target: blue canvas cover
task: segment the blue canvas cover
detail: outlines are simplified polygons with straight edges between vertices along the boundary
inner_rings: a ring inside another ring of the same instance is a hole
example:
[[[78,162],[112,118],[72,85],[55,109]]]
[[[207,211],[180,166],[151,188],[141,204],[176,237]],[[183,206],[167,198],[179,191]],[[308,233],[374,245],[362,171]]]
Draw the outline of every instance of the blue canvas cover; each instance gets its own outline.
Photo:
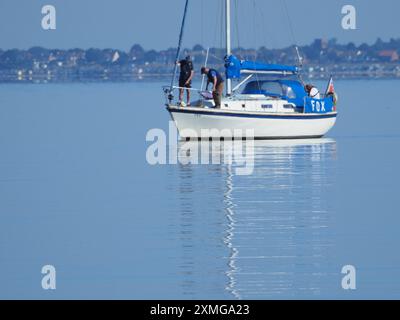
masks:
[[[236,56],[231,55],[225,59],[225,63],[226,73],[227,79],[239,79],[243,71],[247,71],[251,72],[252,71],[257,72],[257,71],[261,72],[263,71],[267,72],[288,73],[295,74],[298,72],[298,68],[295,66],[290,66],[274,64],[267,64],[256,62],[243,60],[239,60]]]

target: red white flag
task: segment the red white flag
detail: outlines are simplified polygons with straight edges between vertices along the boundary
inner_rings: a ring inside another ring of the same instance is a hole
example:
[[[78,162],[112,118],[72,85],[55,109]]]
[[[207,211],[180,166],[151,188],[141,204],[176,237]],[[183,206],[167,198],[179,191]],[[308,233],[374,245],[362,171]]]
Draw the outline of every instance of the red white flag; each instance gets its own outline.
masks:
[[[327,88],[325,95],[326,93],[326,95],[329,94],[334,94],[335,92],[333,81],[333,79],[331,75]]]
[[[333,110],[336,111],[336,107],[338,99],[337,94],[335,92],[333,81],[332,75],[329,81],[325,95],[325,97],[330,96],[332,97],[333,103]]]

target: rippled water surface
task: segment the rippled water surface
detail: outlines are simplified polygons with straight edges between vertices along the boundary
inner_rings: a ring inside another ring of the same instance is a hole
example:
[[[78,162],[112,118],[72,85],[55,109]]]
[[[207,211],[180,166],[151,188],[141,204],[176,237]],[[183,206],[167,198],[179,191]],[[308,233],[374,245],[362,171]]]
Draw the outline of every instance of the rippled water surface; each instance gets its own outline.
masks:
[[[255,141],[254,154],[246,154],[246,146],[213,146],[206,155],[233,160],[209,165],[190,164],[204,143],[179,143],[176,150],[177,164],[151,165],[146,161],[146,150],[152,143],[146,141],[146,133],[154,127],[168,131],[169,117],[162,104],[163,100],[159,83],[71,85],[1,85],[0,91],[0,298],[51,298],[258,299],[303,298],[307,299],[400,298],[400,257],[397,250],[400,243],[398,192],[400,153],[400,109],[387,94],[374,96],[373,92],[397,92],[399,81],[344,81],[335,83],[340,96],[338,124],[325,138],[317,140],[271,141]],[[57,290],[45,292],[41,287],[41,267],[47,264],[55,265],[57,273]],[[342,267],[349,264],[356,267],[357,290],[351,291],[342,290]],[[251,166],[252,175],[240,175],[238,169]]]

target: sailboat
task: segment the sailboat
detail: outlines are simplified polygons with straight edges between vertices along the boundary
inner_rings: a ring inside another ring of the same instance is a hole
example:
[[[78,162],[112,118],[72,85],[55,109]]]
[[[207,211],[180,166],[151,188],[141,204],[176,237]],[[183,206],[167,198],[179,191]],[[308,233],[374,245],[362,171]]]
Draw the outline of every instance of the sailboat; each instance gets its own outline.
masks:
[[[166,98],[166,108],[175,124],[182,139],[204,139],[223,138],[281,139],[319,138],[324,136],[335,124],[337,116],[336,103],[336,96],[331,78],[326,93],[316,98],[311,97],[306,91],[301,75],[300,67],[241,60],[232,53],[231,42],[231,0],[224,0],[225,6],[226,57],[225,55],[226,93],[222,99],[220,107],[216,109],[213,99],[208,95],[201,92],[200,99],[189,106],[185,106],[175,99],[174,91],[179,89],[174,83],[177,67],[176,65],[170,87],[163,87]],[[186,0],[177,53],[177,62],[180,55],[182,40],[189,0]],[[232,87],[233,79],[239,82],[236,86]]]

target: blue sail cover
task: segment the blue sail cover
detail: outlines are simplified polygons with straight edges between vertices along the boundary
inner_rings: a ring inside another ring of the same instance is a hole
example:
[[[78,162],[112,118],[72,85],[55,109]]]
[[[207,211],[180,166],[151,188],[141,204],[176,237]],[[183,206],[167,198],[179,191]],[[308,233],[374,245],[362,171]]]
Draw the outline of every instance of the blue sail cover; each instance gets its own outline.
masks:
[[[240,78],[243,72],[265,72],[282,73],[286,73],[295,74],[298,72],[298,68],[295,66],[289,66],[273,64],[265,64],[257,62],[243,60],[239,60],[236,56],[231,55],[225,59],[226,75],[227,79],[236,79]]]

